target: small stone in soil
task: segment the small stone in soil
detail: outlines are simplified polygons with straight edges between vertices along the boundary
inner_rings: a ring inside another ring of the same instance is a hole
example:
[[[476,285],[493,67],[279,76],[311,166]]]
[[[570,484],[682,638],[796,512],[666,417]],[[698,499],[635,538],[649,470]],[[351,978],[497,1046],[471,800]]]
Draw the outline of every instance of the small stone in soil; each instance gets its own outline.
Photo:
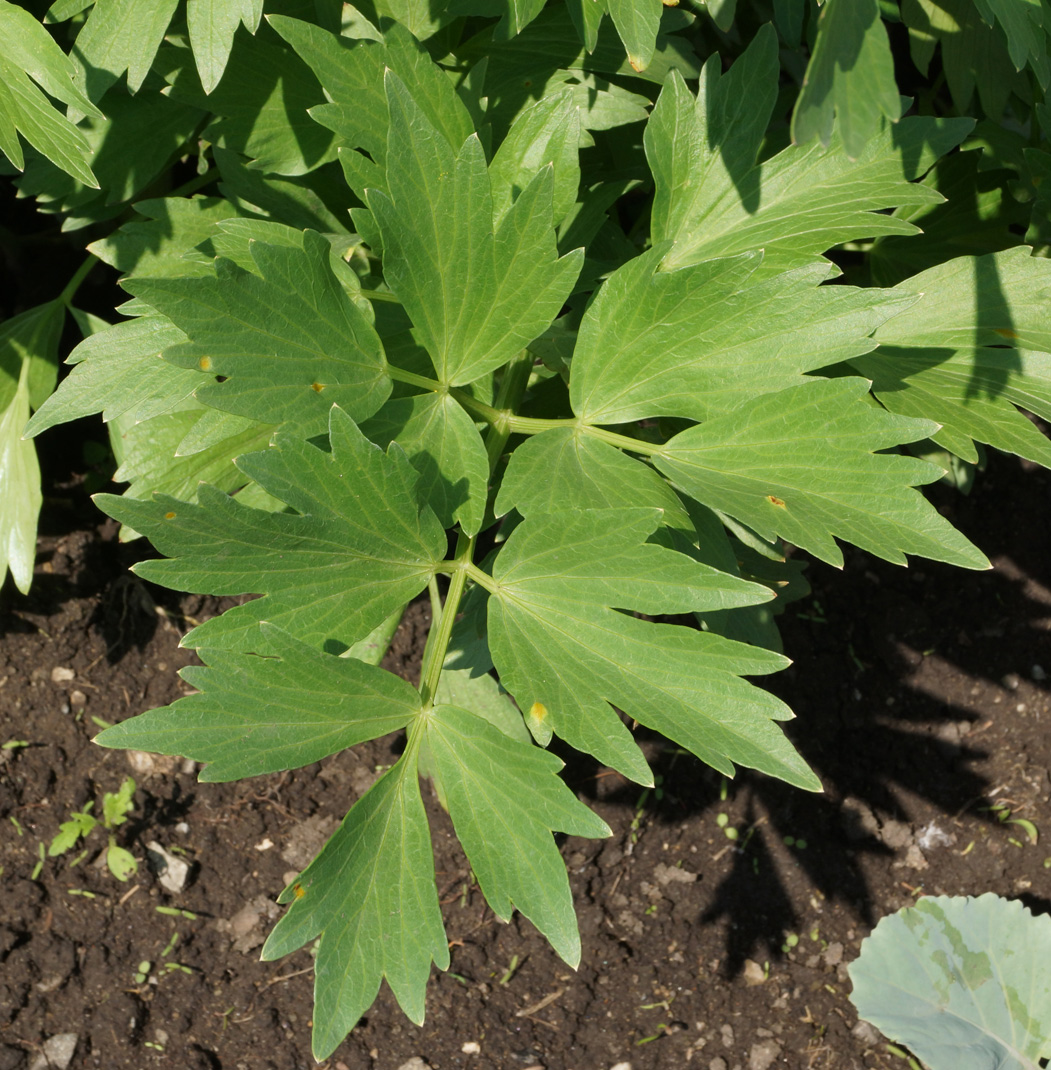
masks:
[[[65,1070],[72,1060],[78,1040],[78,1033],[64,1033],[51,1036],[43,1044],[42,1049],[31,1062],[29,1070]]]
[[[55,666],[51,672],[51,681],[57,684],[71,682],[75,677],[75,671],[67,667]]]
[[[748,1066],[750,1070],[767,1070],[779,1057],[781,1053],[781,1046],[775,1040],[765,1040],[751,1046]]]
[[[397,1068],[399,1070],[431,1070],[430,1066],[419,1056],[414,1056]]]

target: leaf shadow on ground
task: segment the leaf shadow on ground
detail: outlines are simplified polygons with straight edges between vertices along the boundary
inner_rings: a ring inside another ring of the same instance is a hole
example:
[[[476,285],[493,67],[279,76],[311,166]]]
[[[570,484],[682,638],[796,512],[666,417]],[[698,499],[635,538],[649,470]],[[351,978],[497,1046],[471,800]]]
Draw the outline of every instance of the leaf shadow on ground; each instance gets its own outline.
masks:
[[[989,554],[996,570],[972,574],[922,560],[904,570],[848,548],[844,571],[813,563],[808,571],[815,597],[791,608],[781,620],[786,652],[795,662],[785,673],[762,681],[797,712],[787,732],[820,777],[826,791],[814,796],[745,769],[731,783],[655,734],[636,732],[660,781],[660,801],[618,776],[565,753],[567,782],[590,800],[632,806],[650,822],[666,828],[702,814],[726,813],[739,839],[724,841],[735,862],[717,886],[707,888],[697,923],[727,922],[724,974],[737,977],[747,960],[782,959],[784,934],[800,924],[809,907],[794,899],[786,867],[798,866],[823,898],[846,908],[864,928],[873,926],[885,905],[866,878],[866,861],[876,855],[888,862],[933,824],[950,832],[960,817],[978,818],[992,831],[1002,820],[990,807],[1010,798],[1012,785],[993,784],[983,772],[983,763],[1003,741],[983,735],[991,725],[975,708],[992,703],[1021,717],[1019,684],[1039,695],[1051,610],[1044,546],[1051,510],[1051,473],[1016,459],[995,454],[969,499],[935,488],[935,503]],[[923,874],[898,863],[904,887],[922,888]]]

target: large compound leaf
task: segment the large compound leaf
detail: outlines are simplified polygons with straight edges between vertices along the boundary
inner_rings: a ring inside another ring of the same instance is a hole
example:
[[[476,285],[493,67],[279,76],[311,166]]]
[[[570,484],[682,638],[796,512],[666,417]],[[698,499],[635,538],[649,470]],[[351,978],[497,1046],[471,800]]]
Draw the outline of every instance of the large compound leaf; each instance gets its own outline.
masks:
[[[435,886],[432,847],[419,787],[414,749],[410,749],[355,805],[317,857],[278,900],[292,905],[265,943],[261,956],[267,961],[282,957],[321,934],[316,961],[313,1054],[320,1061],[328,1057],[375,999],[381,980],[385,978],[403,1010],[417,1024],[423,1023],[425,991],[432,960],[441,970],[449,966],[449,954]]]
[[[815,44],[793,115],[792,126],[793,142],[804,143],[817,135],[826,146],[831,140],[835,112],[845,150],[851,158],[860,156],[869,138],[876,135],[883,119],[897,121],[901,114],[901,100],[895,79],[893,61],[886,29],[881,18],[878,0],[826,0],[821,12]]]
[[[73,62],[64,54],[44,27],[30,12],[5,0],[0,0],[0,104],[0,150],[20,171],[26,164],[18,133],[57,167],[80,182],[95,188],[99,186],[90,164],[91,149],[85,135],[52,105],[41,89],[78,112],[99,118],[103,115],[74,84],[77,71]]]
[[[499,222],[495,224],[489,175],[479,138],[470,136],[456,156],[394,74],[386,73],[390,120],[387,154],[387,193],[369,190],[368,201],[383,238],[385,280],[404,305],[416,328],[416,340],[427,349],[441,383],[463,386],[506,363],[551,324],[569,295],[583,260],[582,249],[558,259],[552,222],[553,179],[550,166],[539,171]]]
[[[512,534],[496,558],[488,603],[489,644],[503,684],[514,695],[533,734],[543,743],[554,733],[641,783],[653,783],[650,769],[612,706],[672,739],[724,774],[733,775],[735,762],[761,770],[813,790],[818,783],[774,723],[793,716],[781,702],[738,677],[772,672],[786,664],[779,656],[695,630],[640,620],[614,608],[657,614],[741,606],[770,600],[771,592],[644,540],[660,521],[658,509],[560,510],[529,516]]]
[[[269,620],[316,647],[331,640],[345,647],[362,638],[425,587],[446,548],[445,534],[431,511],[417,507],[416,473],[396,444],[386,454],[366,439],[344,412],[332,408],[329,453],[289,433],[279,433],[270,449],[239,458],[238,468],[270,494],[295,509],[296,514],[265,512],[243,506],[212,488],[202,485],[197,506],[162,497],[146,503],[101,494],[97,499],[106,512],[145,535],[169,560],[143,562],[136,570],[146,578],[181,590],[230,594],[261,593],[265,595],[209,621],[189,633],[187,644],[251,652],[259,650],[258,621]]]
[[[981,257],[961,257],[910,278],[898,288],[923,294],[919,301],[900,316],[882,325],[876,335],[881,347],[873,353],[850,361],[855,369],[872,380],[874,392],[884,406],[894,412],[936,420],[942,426],[931,438],[970,463],[978,460],[975,439],[1045,465],[1051,464],[1051,442],[1014,406],[1051,419],[1051,332],[1045,312],[1051,293],[1051,264],[1021,247]]]
[[[889,561],[905,564],[907,552],[972,568],[990,567],[981,552],[939,515],[914,487],[940,478],[942,470],[919,459],[875,452],[920,439],[937,430],[937,424],[888,414],[870,403],[868,382],[860,377],[817,381],[758,398],[736,410],[675,435],[653,458],[656,466],[696,500],[736,518],[768,540],[778,536],[839,567],[844,559],[834,539],[843,538]]]
[[[756,156],[774,98],[778,69],[773,30],[759,34],[727,75],[718,75],[719,58],[708,61],[696,99],[676,72],[665,85],[644,134],[646,153],[656,184],[652,218],[653,242],[675,241],[663,264],[666,270],[762,247],[765,251],[763,271],[770,274],[814,261],[821,252],[846,241],[883,235],[917,233],[915,226],[881,211],[903,205],[941,203],[938,191],[912,182],[966,135],[973,122],[910,117],[893,125],[884,122],[853,160],[835,133],[829,145],[791,146],[757,166]],[[750,117],[739,131],[733,125],[737,111],[754,98],[758,115]]]
[[[191,666],[180,673],[199,692],[104,730],[94,740],[100,745],[182,755],[207,764],[200,774],[200,781],[219,782],[304,766],[351,746],[403,728],[420,710],[420,695],[409,683],[373,665],[321,652],[264,622],[261,627],[270,655],[212,650],[201,651],[204,667]]]
[[[582,321],[571,365],[570,398],[575,414],[592,424],[618,424],[649,417],[672,415],[704,421],[761,395],[803,382],[803,373],[876,348],[870,334],[884,321],[917,300],[900,292],[819,286],[829,273],[826,265],[818,264],[753,282],[762,254],[745,254],[670,271],[659,271],[663,250],[658,247],[627,263],[606,280]]]
[[[127,288],[173,321],[191,340],[166,350],[164,357],[178,367],[203,370],[227,380],[199,387],[196,396],[206,404],[262,423],[279,424],[289,420],[304,435],[323,432],[331,405],[338,404],[355,419],[365,419],[379,409],[391,390],[381,341],[372,326],[343,289],[330,268],[330,243],[310,230],[302,235],[302,247],[253,242],[250,252],[259,274],[219,258],[214,276],[142,279],[129,280]]]
[[[862,945],[859,958],[848,967],[853,987],[851,999],[860,1014],[893,1040],[905,1044],[933,1070],[1036,1070],[1051,1054],[1051,918],[1032,915],[1022,903],[987,893],[979,897],[923,897],[914,906],[883,918]]]
[[[550,752],[511,738],[480,715],[451,705],[440,705],[427,712],[426,735],[436,782],[485,898],[497,916],[507,921],[516,907],[541,930],[564,960],[575,968],[580,960],[580,941],[565,865],[550,833],[554,831],[595,838],[611,835],[608,825],[576,799],[557,774],[564,763]]]

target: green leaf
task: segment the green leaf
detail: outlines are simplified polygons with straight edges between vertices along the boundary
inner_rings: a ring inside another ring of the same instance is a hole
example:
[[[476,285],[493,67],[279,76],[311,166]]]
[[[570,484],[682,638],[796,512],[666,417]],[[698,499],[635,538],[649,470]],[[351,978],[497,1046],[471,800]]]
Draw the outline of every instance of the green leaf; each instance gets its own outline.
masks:
[[[816,143],[788,148],[757,165],[755,161],[777,83],[776,43],[771,32],[760,33],[727,75],[718,75],[718,57],[707,65],[696,100],[676,72],[665,85],[644,134],[646,153],[656,184],[652,217],[653,243],[676,242],[663,263],[665,271],[762,247],[765,251],[762,272],[771,274],[815,261],[822,252],[842,242],[888,234],[916,234],[917,228],[904,220],[880,213],[890,207],[941,203],[942,197],[934,189],[912,182],[965,136],[972,124],[970,120],[939,120],[912,116],[892,125],[884,122],[855,160],[850,158],[836,133],[827,148]],[[738,130],[734,122],[736,111],[754,99],[757,113]]]
[[[74,50],[89,95],[97,101],[126,71],[128,87],[132,93],[138,92],[148,74],[178,4],[178,0],[96,0],[76,39]],[[200,0],[192,0],[191,8]]]
[[[445,529],[459,522],[465,533],[472,536],[478,533],[484,517],[489,479],[489,460],[481,436],[472,419],[450,395],[438,392],[390,400],[363,428],[368,437],[385,449],[394,440],[403,448],[419,475],[423,502],[431,508]]]
[[[39,466],[34,445],[22,439],[22,431],[29,416],[28,376],[24,375],[19,381],[14,394],[0,412],[0,486],[4,487],[0,499],[0,583],[9,569],[17,588],[24,594],[28,592],[32,582],[36,550],[37,521],[42,501]]]
[[[84,812],[72,812],[69,820],[61,823],[58,832],[49,845],[48,853],[49,857],[55,857],[65,853],[73,847],[81,837],[86,836],[98,825],[98,820],[85,810]]]
[[[0,0],[0,38],[4,43],[0,59],[0,149],[20,171],[26,162],[18,137],[19,133],[57,167],[80,182],[95,188],[99,185],[90,166],[90,146],[83,133],[68,119],[56,110],[40,90],[61,101],[77,112],[101,118],[102,114],[75,85],[76,66],[61,50],[44,27],[30,12],[5,0]]]
[[[691,629],[637,619],[614,608],[656,614],[740,606],[769,600],[770,592],[644,540],[659,522],[659,510],[638,508],[533,514],[515,529],[495,560],[488,607],[489,644],[502,682],[514,696],[534,736],[544,743],[553,732],[640,783],[653,783],[648,766],[612,706],[669,737],[726,775],[733,775],[735,762],[754,767],[803,787],[816,788],[817,781],[772,722],[793,716],[781,702],[738,677],[772,672],[785,664],[781,657]]]
[[[110,727],[94,738],[102,746],[184,755],[207,764],[200,774],[201,781],[220,782],[301,767],[357,744],[405,727],[420,710],[420,694],[409,684],[390,673],[357,660],[323,653],[265,622],[260,625],[268,654],[240,653],[204,648],[200,655],[205,666],[184,668],[181,675],[200,692]]]
[[[886,29],[881,18],[878,0],[825,0],[818,24],[816,41],[792,118],[792,139],[801,145],[816,136],[826,145],[831,141],[834,114],[838,117],[840,133],[847,155],[855,159],[863,153],[867,140],[878,133],[883,118],[895,122],[901,117],[901,100],[895,79],[893,61]]]
[[[117,792],[106,792],[103,798],[103,823],[107,829],[111,829],[125,822],[128,815],[134,808],[133,798],[136,787],[134,778],[128,777],[122,783]]]
[[[580,940],[565,866],[551,834],[554,830],[594,838],[612,835],[606,823],[577,800],[557,775],[563,764],[557,757],[528,743],[514,741],[479,715],[451,705],[436,705],[426,716],[426,735],[436,780],[473,871],[492,911],[507,922],[515,907],[534,923],[568,964],[575,968],[580,961]]]
[[[599,439],[571,428],[554,428],[529,437],[512,452],[504,473],[494,507],[497,516],[503,516],[515,507],[523,516],[555,512],[568,507],[576,509],[656,508],[662,511],[661,522],[693,537],[693,525],[683,505],[665,480],[651,468]]]
[[[1047,88],[1051,71],[1048,56],[1047,28],[1048,24],[1048,8],[1039,0],[975,0],[975,5],[988,25],[999,23],[1007,39],[1008,52],[1017,71],[1028,65],[1032,68],[1043,88]]]
[[[219,222],[238,215],[237,209],[223,198],[198,196],[190,198],[159,198],[136,201],[134,211],[145,219],[127,222],[115,232],[92,243],[87,249],[122,274],[147,277],[162,277],[211,274],[214,270],[211,257],[195,252],[196,247],[212,237]]]
[[[124,883],[137,873],[138,863],[131,853],[111,842],[107,848],[106,857],[107,866],[114,877]]]
[[[316,647],[330,640],[349,647],[423,589],[446,548],[445,534],[431,511],[417,506],[416,473],[396,444],[385,454],[368,441],[343,411],[332,408],[329,453],[289,433],[278,433],[270,450],[241,457],[237,467],[275,497],[298,511],[294,514],[249,509],[206,485],[199,490],[199,507],[161,496],[149,503],[102,495],[95,499],[108,514],[148,536],[160,552],[174,559],[141,563],[135,570],[153,581],[182,590],[231,594],[260,593],[266,596],[234,608],[194,629],[184,640],[188,645],[244,651],[258,650],[258,621],[269,620]]]
[[[1022,246],[1002,252],[978,257],[960,257],[908,279],[897,289],[923,294],[922,300],[880,327],[875,336],[881,344],[958,348],[1010,345],[1051,352],[1051,326],[1042,308],[1051,297],[1051,261],[1031,255],[1031,249]]]
[[[405,28],[395,23],[386,28],[382,42],[368,41],[355,42],[301,21],[278,15],[268,17],[270,25],[287,41],[311,69],[331,101],[309,109],[312,119],[336,133],[340,143],[350,149],[362,149],[369,154],[381,177],[386,160],[388,135],[388,107],[384,87],[384,71],[389,69],[407,86],[435,130],[440,132],[451,146],[457,149],[474,130],[468,111],[457,95],[453,83]],[[364,187],[351,183],[359,197],[364,195]]]
[[[185,334],[161,316],[146,316],[121,323],[87,338],[74,349],[65,363],[75,365],[73,370],[33,416],[25,430],[26,437],[31,437],[53,426],[99,412],[106,423],[124,415],[130,423],[137,423],[178,408],[207,377],[203,373],[176,368],[160,359],[160,353],[166,348],[185,340]]]
[[[356,804],[316,858],[279,899],[292,905],[265,943],[261,957],[269,961],[286,955],[321,934],[315,968],[313,1055],[319,1062],[329,1056],[374,1000],[384,977],[403,1010],[417,1024],[423,1023],[425,990],[432,960],[441,970],[449,966],[449,954],[435,887],[432,848],[417,777],[414,751],[410,750]]]
[[[580,109],[575,103],[572,91],[568,87],[542,99],[519,115],[495,155],[489,169],[493,201],[494,222],[499,223],[516,199],[540,170],[550,164],[554,171],[552,219],[556,226],[567,216],[575,204],[580,180],[579,150],[580,142]]]
[[[378,335],[336,279],[329,264],[330,244],[317,233],[306,231],[300,248],[255,242],[250,249],[259,274],[247,271],[228,260],[218,259],[214,276],[128,280],[127,288],[173,321],[191,341],[165,350],[164,358],[180,368],[204,370],[227,379],[198,388],[196,395],[204,404],[271,425],[291,421],[300,432],[308,435],[323,432],[333,403],[342,406],[355,420],[375,414],[392,388]]]
[[[369,190],[368,203],[383,236],[385,279],[407,310],[443,384],[464,385],[503,365],[552,323],[570,293],[583,261],[582,250],[558,259],[552,222],[552,168],[541,169],[498,223],[494,221],[490,181],[482,148],[476,136],[469,137],[457,156],[436,131],[397,78],[389,72],[386,76],[390,109],[388,195]]]
[[[648,67],[653,55],[662,12],[662,0],[607,0],[608,11],[627,52],[628,62],[635,71],[641,71]]]
[[[255,34],[262,14],[263,0],[188,0],[186,7],[188,32],[201,83],[206,93],[211,93],[219,83],[223,75],[233,45],[234,35],[240,24],[244,25],[250,33]]]
[[[570,397],[574,413],[591,424],[617,424],[657,416],[679,416],[704,421],[761,395],[802,383],[804,373],[875,348],[869,335],[881,324],[917,298],[880,290],[819,286],[829,271],[820,263],[754,282],[762,254],[745,254],[670,271],[659,270],[666,248],[656,248],[625,264],[606,280],[582,320],[571,367]]]
[[[187,64],[171,78],[173,96],[217,115],[203,133],[209,142],[250,157],[252,169],[285,175],[302,175],[335,158],[332,134],[309,117],[308,110],[324,101],[323,89],[307,65],[271,33],[266,41],[262,33],[242,40],[231,55],[221,81],[207,96],[202,89],[194,69]]]
[[[851,998],[860,1015],[896,1041],[905,1044],[933,1070],[981,1070],[993,1066],[1007,1070],[1035,1070],[1051,1051],[1051,921],[1045,916],[1034,917],[1022,903],[987,893],[979,897],[924,897],[913,906],[883,918],[862,945],[860,957],[848,967],[853,987]]]
[[[945,448],[972,463],[979,459],[973,439],[1045,465],[1051,464],[1051,443],[1015,406],[1048,419],[1051,415],[1051,332],[1042,311],[1051,295],[1051,264],[1022,247],[983,257],[963,257],[937,266],[902,283],[897,289],[918,291],[922,298],[902,315],[884,324],[875,334],[881,348],[869,355],[851,360],[853,368],[873,380],[873,389],[882,404],[893,412],[935,420],[943,426],[930,437]]]
[[[23,439],[23,433],[32,407],[41,404],[53,386],[55,379],[59,339],[64,321],[64,306],[58,301],[52,301],[15,316],[0,325],[0,491],[0,584],[9,569],[17,588],[24,594],[31,587],[36,551],[37,520],[42,502],[39,465],[34,444]]]
[[[673,437],[653,458],[657,468],[700,502],[734,517],[768,540],[777,536],[838,567],[844,560],[834,538],[846,539],[888,561],[904,565],[906,552],[977,569],[990,567],[984,555],[937,513],[913,487],[939,479],[941,470],[917,459],[877,451],[929,436],[938,425],[888,414],[869,403],[868,382],[858,377],[816,381],[761,397]]]

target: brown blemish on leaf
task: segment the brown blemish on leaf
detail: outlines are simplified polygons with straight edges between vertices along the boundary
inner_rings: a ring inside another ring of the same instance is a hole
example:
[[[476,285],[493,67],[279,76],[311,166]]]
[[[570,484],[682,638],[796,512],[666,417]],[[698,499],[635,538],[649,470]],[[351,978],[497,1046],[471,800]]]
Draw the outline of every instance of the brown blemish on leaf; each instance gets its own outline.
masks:
[[[316,392],[320,393],[325,389],[325,385],[317,382],[313,382],[312,385],[312,389]]]
[[[199,361],[199,366],[202,371],[210,371],[212,364],[211,359],[207,356],[202,356]]]
[[[786,505],[785,501],[774,495],[768,495],[767,499],[774,505],[781,508],[786,508]]]
[[[1012,328],[995,328],[994,333],[1008,340],[1014,340],[1017,338],[1017,334]]]
[[[174,519],[176,516],[176,512],[170,511],[165,513],[165,519]]]
[[[297,900],[302,898],[305,896],[306,892],[300,883],[296,883],[293,887],[293,894]]]

